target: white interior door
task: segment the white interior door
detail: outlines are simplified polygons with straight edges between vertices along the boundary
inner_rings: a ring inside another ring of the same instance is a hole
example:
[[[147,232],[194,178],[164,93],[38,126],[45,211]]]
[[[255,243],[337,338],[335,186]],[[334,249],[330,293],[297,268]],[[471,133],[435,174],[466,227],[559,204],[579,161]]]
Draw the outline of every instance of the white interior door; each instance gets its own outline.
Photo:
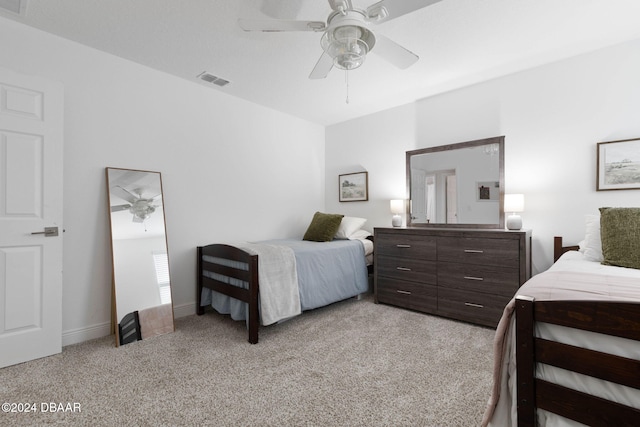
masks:
[[[425,171],[417,169],[411,169],[411,184],[412,182],[410,198],[411,196],[411,218],[412,222],[422,223],[426,222],[427,216],[426,192],[425,183]]]
[[[62,177],[63,85],[40,78],[21,75],[0,67],[0,368],[61,352],[62,306]],[[58,230],[58,235],[44,234],[45,227]]]
[[[454,174],[446,176],[446,183],[447,217],[447,224],[458,224],[457,207],[457,176]]]

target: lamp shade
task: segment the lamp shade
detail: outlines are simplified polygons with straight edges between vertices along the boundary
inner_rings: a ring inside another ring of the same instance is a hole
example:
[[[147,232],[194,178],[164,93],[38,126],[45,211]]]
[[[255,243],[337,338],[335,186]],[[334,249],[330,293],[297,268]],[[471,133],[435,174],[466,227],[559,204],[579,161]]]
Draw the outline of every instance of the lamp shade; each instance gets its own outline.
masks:
[[[504,212],[524,212],[524,194],[506,194],[504,201]]]
[[[391,200],[390,203],[390,207],[391,213],[396,214],[402,214],[404,211],[404,200],[399,199],[401,200]]]

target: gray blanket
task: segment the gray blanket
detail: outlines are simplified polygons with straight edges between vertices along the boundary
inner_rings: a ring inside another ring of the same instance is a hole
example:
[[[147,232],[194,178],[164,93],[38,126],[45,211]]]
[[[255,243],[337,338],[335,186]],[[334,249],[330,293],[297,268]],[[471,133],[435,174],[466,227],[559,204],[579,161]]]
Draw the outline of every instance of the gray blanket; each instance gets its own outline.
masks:
[[[244,243],[236,246],[251,254],[258,255],[258,263],[261,317],[263,325],[269,325],[300,314],[301,310],[296,262],[293,250],[288,247],[254,243]]]

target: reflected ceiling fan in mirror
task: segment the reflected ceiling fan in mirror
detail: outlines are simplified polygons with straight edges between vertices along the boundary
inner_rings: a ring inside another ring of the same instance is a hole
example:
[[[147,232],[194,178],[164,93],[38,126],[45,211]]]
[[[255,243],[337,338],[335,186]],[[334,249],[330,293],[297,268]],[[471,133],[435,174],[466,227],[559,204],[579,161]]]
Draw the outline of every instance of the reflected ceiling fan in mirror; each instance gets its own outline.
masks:
[[[111,213],[128,210],[133,216],[132,220],[133,222],[142,223],[155,211],[159,204],[155,204],[160,196],[160,194],[150,198],[143,197],[144,191],[143,189],[137,189],[130,191],[120,186],[114,186],[111,191],[118,197],[128,202],[127,204],[116,205],[111,207]]]
[[[362,65],[368,53],[375,49],[375,53],[399,68],[404,69],[412,65],[419,59],[417,55],[378,32],[374,33],[370,27],[390,20],[441,1],[442,0],[381,0],[364,9],[354,8],[351,0],[327,0],[332,10],[325,21],[239,19],[238,23],[244,31],[278,32],[287,31],[306,31],[323,32],[320,42],[323,52],[309,76],[312,80],[325,78],[334,66],[347,71],[355,69]]]

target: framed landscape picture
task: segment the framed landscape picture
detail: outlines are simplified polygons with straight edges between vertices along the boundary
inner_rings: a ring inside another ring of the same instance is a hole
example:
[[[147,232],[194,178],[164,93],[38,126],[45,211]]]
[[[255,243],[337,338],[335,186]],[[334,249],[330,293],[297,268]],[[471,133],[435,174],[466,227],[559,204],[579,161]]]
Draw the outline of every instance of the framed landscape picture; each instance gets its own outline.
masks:
[[[364,201],[368,200],[368,172],[357,172],[359,173],[354,173],[339,175],[339,202]]]
[[[597,191],[609,190],[640,189],[640,139],[631,139],[597,143]]]

